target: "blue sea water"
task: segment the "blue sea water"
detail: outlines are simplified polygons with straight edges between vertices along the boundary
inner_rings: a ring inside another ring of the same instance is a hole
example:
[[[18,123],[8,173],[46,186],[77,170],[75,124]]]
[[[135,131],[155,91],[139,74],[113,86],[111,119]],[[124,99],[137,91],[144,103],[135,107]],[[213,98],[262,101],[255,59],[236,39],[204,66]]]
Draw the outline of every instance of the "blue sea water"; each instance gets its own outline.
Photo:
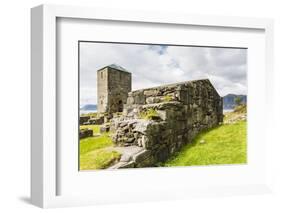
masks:
[[[97,112],[97,110],[80,110],[80,116],[82,114],[86,114],[90,113]]]

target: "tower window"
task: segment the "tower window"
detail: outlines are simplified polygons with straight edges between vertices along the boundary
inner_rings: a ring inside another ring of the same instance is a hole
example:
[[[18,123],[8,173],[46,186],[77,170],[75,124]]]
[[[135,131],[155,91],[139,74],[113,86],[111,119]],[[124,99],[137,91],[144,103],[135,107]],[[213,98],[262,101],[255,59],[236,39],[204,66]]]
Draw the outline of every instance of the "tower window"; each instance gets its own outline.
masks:
[[[101,80],[103,77],[103,72],[101,72]]]

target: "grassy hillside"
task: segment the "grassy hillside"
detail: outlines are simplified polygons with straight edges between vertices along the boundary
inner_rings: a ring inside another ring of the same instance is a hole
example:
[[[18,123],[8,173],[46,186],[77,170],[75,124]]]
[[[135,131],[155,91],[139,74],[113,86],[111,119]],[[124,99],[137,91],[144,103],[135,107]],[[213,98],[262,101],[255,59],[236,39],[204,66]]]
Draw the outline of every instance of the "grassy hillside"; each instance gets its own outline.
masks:
[[[188,144],[178,153],[170,158],[163,166],[180,166],[203,165],[228,164],[243,164],[247,163],[247,142],[246,140],[247,136],[246,105],[241,105],[235,108],[234,112],[229,112],[224,115],[224,121],[222,125],[207,131],[200,134],[194,139],[192,143]]]
[[[242,121],[232,124],[225,124],[200,134],[195,138],[193,142],[187,145],[177,154],[169,159],[163,166],[180,166],[203,165],[226,164],[243,164],[247,162],[246,153],[246,121]]]

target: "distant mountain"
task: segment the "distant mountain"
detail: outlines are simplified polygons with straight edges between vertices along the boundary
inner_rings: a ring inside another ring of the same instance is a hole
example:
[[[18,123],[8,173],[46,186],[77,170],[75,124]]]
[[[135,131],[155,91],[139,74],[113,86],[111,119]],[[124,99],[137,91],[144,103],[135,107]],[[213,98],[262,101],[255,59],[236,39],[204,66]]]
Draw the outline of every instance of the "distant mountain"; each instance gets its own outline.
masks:
[[[242,101],[241,103],[245,104],[247,101],[247,96],[245,95],[241,95],[229,94],[223,97],[223,109],[233,109],[236,105],[235,100],[238,96],[239,97],[243,100]]]
[[[89,111],[96,111],[97,109],[97,105],[91,104],[88,104],[84,105],[84,106],[80,108],[80,110]]]

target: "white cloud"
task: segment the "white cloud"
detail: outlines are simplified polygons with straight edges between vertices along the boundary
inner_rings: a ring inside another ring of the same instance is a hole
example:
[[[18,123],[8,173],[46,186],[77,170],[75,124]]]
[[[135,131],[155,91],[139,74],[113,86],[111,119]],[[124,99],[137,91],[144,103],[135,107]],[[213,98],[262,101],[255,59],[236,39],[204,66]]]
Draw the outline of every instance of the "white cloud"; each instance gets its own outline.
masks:
[[[90,103],[96,103],[96,71],[105,66],[114,63],[119,65],[125,68],[132,73],[133,82],[132,83],[133,90],[164,84],[205,78],[209,78],[221,96],[231,93],[238,94],[246,94],[247,90],[246,80],[247,68],[247,49],[216,48],[198,47],[174,46],[144,45],[100,43],[82,42],[80,45],[80,96],[81,104]]]

